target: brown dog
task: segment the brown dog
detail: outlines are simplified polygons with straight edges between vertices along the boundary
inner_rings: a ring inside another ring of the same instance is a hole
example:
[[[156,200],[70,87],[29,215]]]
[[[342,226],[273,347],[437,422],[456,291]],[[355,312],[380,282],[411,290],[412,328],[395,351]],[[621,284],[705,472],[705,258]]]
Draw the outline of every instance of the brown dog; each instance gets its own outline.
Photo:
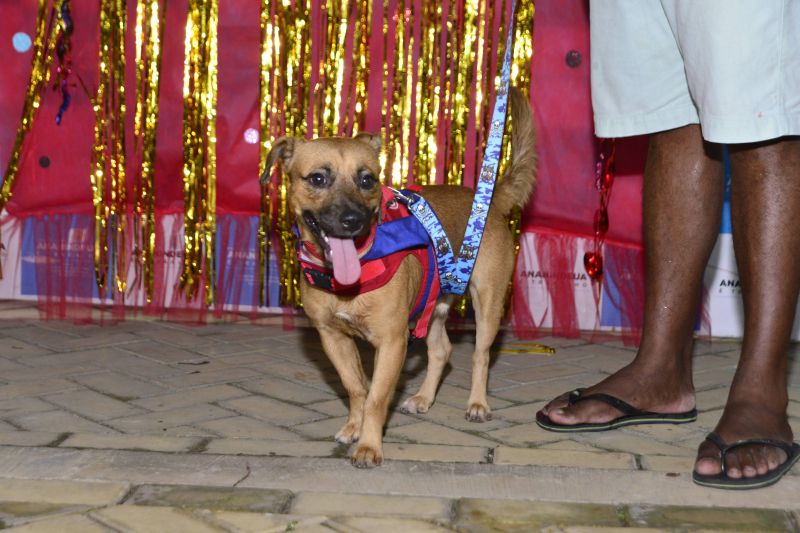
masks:
[[[382,287],[358,295],[338,295],[301,280],[301,296],[305,311],[319,333],[325,351],[334,365],[349,396],[349,419],[334,438],[341,443],[359,442],[350,459],[358,467],[373,467],[382,463],[382,436],[388,408],[405,360],[408,338],[408,319],[425,276],[419,260],[407,255],[391,279]],[[332,264],[335,280],[345,286],[358,280],[359,269],[354,240],[363,239],[378,221],[382,200],[379,159],[380,137],[363,133],[351,138],[323,138],[309,141],[285,137],[278,139],[269,154],[263,181],[267,179],[273,164],[279,161],[289,178],[288,201],[298,223],[301,241],[315,243]],[[499,329],[504,310],[504,298],[514,267],[514,244],[506,220],[513,207],[525,204],[534,186],[536,161],[533,121],[529,104],[519,92],[511,89],[511,104],[513,162],[497,185],[468,289],[476,315],[476,343],[473,359],[472,386],[465,416],[472,421],[486,421],[492,417],[486,397],[490,347]],[[425,413],[432,406],[443,370],[453,350],[444,327],[454,296],[445,296],[437,301],[427,332],[428,370],[420,390],[400,406],[406,413]],[[420,193],[435,210],[455,251],[460,248],[473,198],[471,189],[452,186],[428,186]],[[354,338],[362,337],[376,348],[371,386],[366,378]]]

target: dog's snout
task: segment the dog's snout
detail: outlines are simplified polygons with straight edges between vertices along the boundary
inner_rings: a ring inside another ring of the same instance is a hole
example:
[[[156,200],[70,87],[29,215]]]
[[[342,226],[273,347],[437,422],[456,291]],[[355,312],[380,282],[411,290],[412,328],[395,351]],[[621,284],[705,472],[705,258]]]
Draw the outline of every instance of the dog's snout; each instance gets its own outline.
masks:
[[[356,211],[347,211],[340,216],[340,223],[346,230],[351,231],[357,231],[364,225],[365,221],[364,216],[360,213]]]

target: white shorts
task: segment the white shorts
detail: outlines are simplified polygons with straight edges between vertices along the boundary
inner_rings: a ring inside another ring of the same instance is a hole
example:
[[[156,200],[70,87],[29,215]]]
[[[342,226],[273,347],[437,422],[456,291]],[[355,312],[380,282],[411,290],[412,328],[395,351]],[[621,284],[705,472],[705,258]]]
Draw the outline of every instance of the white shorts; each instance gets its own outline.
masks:
[[[791,135],[800,135],[800,0],[590,0],[591,45],[591,81],[596,133],[599,137],[622,137],[656,132],[699,123],[705,140],[722,143],[756,142]]]

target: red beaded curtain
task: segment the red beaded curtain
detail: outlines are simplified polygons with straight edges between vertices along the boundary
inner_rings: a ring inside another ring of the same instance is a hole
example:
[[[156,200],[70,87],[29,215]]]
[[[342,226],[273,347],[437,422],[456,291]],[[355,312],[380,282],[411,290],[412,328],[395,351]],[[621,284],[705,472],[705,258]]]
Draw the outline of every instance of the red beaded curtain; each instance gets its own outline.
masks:
[[[534,199],[524,212],[522,230],[535,234],[536,249],[527,251],[537,256],[538,272],[523,272],[519,260],[515,280],[512,321],[518,334],[523,336],[540,334],[541,315],[551,318],[553,332],[558,335],[578,336],[580,327],[600,332],[600,318],[592,325],[579,324],[580,300],[575,294],[592,288],[596,308],[599,313],[602,285],[588,276],[583,268],[583,251],[592,249],[595,235],[594,221],[599,205],[599,193],[595,183],[600,144],[593,134],[589,81],[590,69],[588,2],[551,0],[537,2],[534,47],[535,51],[532,92],[538,128],[539,178]],[[609,226],[601,252],[605,265],[602,283],[617,288],[611,294],[607,291],[602,295],[620,315],[618,324],[628,335],[625,340],[635,342],[640,331],[644,294],[643,256],[642,251],[641,177],[646,149],[646,137],[616,140],[616,170],[608,207]],[[536,318],[531,311],[533,298],[541,298],[543,293],[549,296],[549,307]],[[538,275],[537,281],[545,286],[546,291],[528,292],[529,283],[523,283],[525,275]]]
[[[129,273],[120,272],[124,266],[110,267],[105,290],[115,294],[107,308],[117,318],[133,307],[201,321],[208,311],[237,310],[239,305],[255,306],[261,298],[257,267],[258,218],[262,196],[258,181],[266,133],[274,137],[279,130],[294,133],[287,118],[265,131],[260,108],[262,73],[262,2],[251,0],[219,0],[218,80],[215,125],[216,176],[214,208],[216,239],[213,255],[197,256],[193,281],[200,290],[190,299],[181,288],[181,278],[188,279],[184,262],[186,113],[183,91],[186,62],[184,35],[188,13],[198,0],[127,1],[128,25],[133,28],[137,5],[148,3],[166,7],[163,29],[153,185],[155,219],[142,238],[134,236],[137,187],[132,179],[124,189],[128,201],[126,214],[107,218],[108,254],[129,257]],[[20,229],[35,257],[35,291],[48,317],[90,318],[89,298],[99,295],[95,269],[96,215],[91,179],[97,117],[83,85],[93,94],[103,74],[98,66],[101,12],[112,2],[70,0],[74,28],[70,44],[69,104],[59,126],[54,119],[64,100],[50,80],[36,118],[21,151],[20,168],[7,209],[3,233]],[[597,144],[592,135],[588,81],[589,60],[587,14],[584,0],[537,0],[535,7],[536,26],[531,91],[539,130],[540,172],[536,198],[523,214],[522,229],[542,237],[536,251],[543,269],[572,271],[576,239],[593,235],[592,222],[598,201],[594,181]],[[492,43],[502,43],[503,13],[511,7],[509,0],[465,0],[429,5],[425,2],[394,0],[387,2],[306,2],[274,3],[274,10],[305,5],[314,30],[306,39],[338,38],[341,26],[318,26],[327,4],[342,6],[351,17],[350,5],[371,5],[368,34],[340,33],[347,54],[363,45],[371,56],[361,66],[366,72],[366,106],[345,113],[363,129],[378,130],[411,161],[429,158],[437,183],[449,179],[470,184],[478,158],[459,156],[448,179],[442,171],[452,150],[479,154],[482,141],[481,117],[464,112],[478,109],[455,100],[454,111],[465,116],[464,136],[451,148],[433,154],[412,129],[385,130],[394,107],[387,108],[386,83],[408,99],[392,103],[403,106],[430,76],[410,77],[408,66],[430,64],[417,52],[424,37],[416,12],[453,11],[453,33],[476,16],[495,18],[472,37],[485,46],[478,71],[474,67],[463,82],[475,83],[475,76],[484,75],[490,88],[482,97],[482,109],[488,108],[499,51]],[[622,276],[616,286],[631,287],[622,307],[633,327],[640,312],[640,184],[641,145],[631,151],[619,146],[605,253],[617,267],[605,275]],[[24,0],[0,7],[0,57],[5,73],[0,84],[0,168],[5,170],[13,149],[31,71],[31,51],[19,52],[9,44],[18,32],[34,33],[39,0]],[[578,334],[572,282],[561,275],[548,278],[556,334]],[[521,333],[536,332],[537,323],[527,316],[527,295],[517,291],[513,323]],[[152,276],[151,289],[122,298],[113,291],[115,277],[124,281]],[[129,60],[119,73],[127,78],[124,100],[130,118],[136,113],[136,93],[129,83],[136,78],[136,61]],[[427,181],[430,176],[414,176],[408,168],[387,159],[387,166],[402,173],[398,182]],[[154,258],[151,272],[135,270],[150,236]],[[350,133],[356,125],[351,123],[331,132],[296,123],[299,133]],[[127,176],[136,176],[143,154],[135,153],[126,161]],[[130,235],[122,249],[114,238],[123,217]],[[290,105],[309,105],[302,99],[275,105],[284,118],[293,113]],[[216,281],[214,302],[209,306],[204,291],[211,275]],[[138,43],[131,29],[123,41],[131,57]],[[137,136],[129,117],[125,130],[127,143],[133,145]],[[273,215],[278,216],[280,190],[270,190]],[[317,46],[313,62],[337,61]],[[279,72],[294,68],[295,76],[309,65],[283,63]],[[280,236],[274,223],[271,243],[280,256]],[[274,19],[296,24],[303,13],[293,15]],[[324,113],[324,103],[316,99],[314,113]],[[518,9],[532,11],[532,4],[518,1]],[[449,47],[465,46],[463,33]],[[274,307],[279,303],[274,291],[267,302]],[[293,83],[310,83],[308,76]],[[465,6],[479,6],[472,14]],[[199,226],[197,238],[206,238]]]

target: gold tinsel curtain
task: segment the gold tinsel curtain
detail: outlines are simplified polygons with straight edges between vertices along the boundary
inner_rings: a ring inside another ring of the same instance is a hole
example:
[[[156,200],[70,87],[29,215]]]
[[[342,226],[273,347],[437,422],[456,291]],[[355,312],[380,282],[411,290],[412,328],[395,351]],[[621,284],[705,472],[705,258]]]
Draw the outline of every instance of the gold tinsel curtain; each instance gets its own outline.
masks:
[[[109,0],[93,4],[88,0],[37,0],[38,12],[31,76],[15,141],[0,193],[0,208],[10,198],[28,134],[54,69],[63,77],[71,72],[63,58],[56,58],[57,36],[68,27],[63,15],[72,10],[76,33],[85,48],[89,35],[97,45],[96,64],[86,64],[86,53],[65,86],[72,91],[80,81],[95,112],[94,144],[85,156],[91,161],[84,183],[91,183],[94,217],[93,256],[100,299],[122,304],[132,291],[144,292],[134,302],[150,302],[155,284],[164,305],[163,286],[174,286],[182,298],[207,305],[220,299],[216,293],[218,209],[216,180],[234,177],[217,175],[218,70],[224,69],[226,56],[219,54],[220,0]],[[260,24],[261,37],[259,99],[261,167],[273,140],[284,134],[299,136],[350,135],[358,131],[380,132],[384,140],[383,164],[387,183],[399,187],[415,183],[460,183],[472,187],[481,159],[511,11],[511,0],[456,0],[440,3],[417,0],[261,0],[259,20],[236,21],[244,27]],[[161,62],[163,49],[181,39],[183,51],[183,131],[164,132],[168,138],[182,138],[182,265],[175,280],[167,266],[155,267],[168,253],[159,247],[158,180],[175,180],[176,175],[156,175],[158,159],[156,132],[162,110],[162,81],[176,79],[174,63]],[[260,296],[265,297],[270,257],[277,258],[280,272],[280,303],[299,305],[293,235],[287,210],[285,185],[277,174],[260,195],[261,211],[258,243]],[[526,91],[530,84],[534,3],[521,1],[516,10],[512,83]],[[232,4],[255,7],[250,0],[225,0]],[[173,17],[164,16],[168,3]],[[257,181],[257,170],[247,180]],[[237,54],[258,53],[242,49]]]
[[[505,0],[459,0],[443,3],[414,0],[394,0],[381,3],[364,0],[341,0],[285,2],[262,0],[261,101],[262,169],[272,142],[280,135],[307,137],[330,135],[351,135],[359,130],[381,132],[384,139],[383,166],[387,183],[398,188],[412,183],[443,183],[473,185],[483,150],[512,4]],[[276,244],[281,272],[280,302],[299,305],[298,269],[294,253],[295,244],[286,199],[286,185],[276,171],[263,193],[260,239],[260,275],[263,299],[270,247]],[[530,85],[534,2],[521,2],[516,11],[512,75],[512,83],[526,91]]]

